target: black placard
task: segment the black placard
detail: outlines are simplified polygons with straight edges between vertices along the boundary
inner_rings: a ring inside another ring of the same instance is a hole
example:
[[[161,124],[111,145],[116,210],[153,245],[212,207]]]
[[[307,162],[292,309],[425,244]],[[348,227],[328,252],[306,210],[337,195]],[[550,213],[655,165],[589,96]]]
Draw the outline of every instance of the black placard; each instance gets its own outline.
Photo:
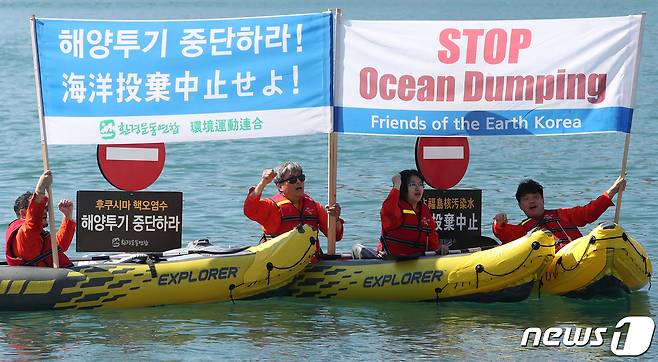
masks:
[[[81,252],[161,252],[181,247],[182,229],[182,192],[129,192],[107,191],[77,191],[77,226],[76,251]]]
[[[491,243],[481,236],[482,194],[482,190],[478,189],[451,189],[445,190],[425,189],[423,199],[430,209],[436,222],[439,236],[443,244],[447,245],[452,249],[460,249],[487,245]]]

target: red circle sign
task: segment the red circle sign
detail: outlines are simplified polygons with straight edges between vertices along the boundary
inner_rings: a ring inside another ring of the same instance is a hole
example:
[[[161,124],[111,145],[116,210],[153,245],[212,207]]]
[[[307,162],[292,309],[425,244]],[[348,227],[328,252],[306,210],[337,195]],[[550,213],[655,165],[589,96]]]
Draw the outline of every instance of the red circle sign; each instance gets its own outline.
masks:
[[[428,184],[436,189],[448,189],[456,185],[463,177],[467,169],[469,158],[469,146],[467,137],[418,137],[416,144],[416,164],[419,171],[423,176]]]
[[[99,145],[97,149],[97,158],[100,170],[106,180],[116,188],[126,191],[138,191],[146,188],[155,182],[163,170],[165,159],[165,147],[164,143],[159,143],[155,144],[125,144]]]

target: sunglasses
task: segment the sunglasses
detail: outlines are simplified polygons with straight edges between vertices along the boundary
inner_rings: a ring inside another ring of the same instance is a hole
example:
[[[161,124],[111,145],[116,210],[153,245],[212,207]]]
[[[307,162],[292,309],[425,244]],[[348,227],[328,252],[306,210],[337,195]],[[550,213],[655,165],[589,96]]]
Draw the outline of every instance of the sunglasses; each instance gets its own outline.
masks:
[[[287,182],[291,184],[295,184],[299,181],[304,182],[305,180],[305,176],[306,175],[302,174],[298,176],[293,176],[287,179],[281,181],[281,183]]]

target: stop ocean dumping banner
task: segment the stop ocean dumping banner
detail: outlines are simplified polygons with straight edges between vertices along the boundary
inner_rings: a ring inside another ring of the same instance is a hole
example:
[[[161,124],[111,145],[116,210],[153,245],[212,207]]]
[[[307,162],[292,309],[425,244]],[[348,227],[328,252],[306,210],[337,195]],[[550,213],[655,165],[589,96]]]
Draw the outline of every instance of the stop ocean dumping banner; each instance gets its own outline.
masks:
[[[576,19],[489,21],[344,21],[338,28],[338,39],[344,39],[344,43],[337,47],[337,86],[334,131],[346,133],[388,135],[433,136],[551,135],[608,132],[630,133],[633,109],[634,84],[641,30],[641,15],[620,17]]]
[[[48,144],[111,144],[192,141],[301,135],[331,132],[331,12],[301,15],[205,20],[142,21],[75,20],[36,18],[36,29],[45,124]]]

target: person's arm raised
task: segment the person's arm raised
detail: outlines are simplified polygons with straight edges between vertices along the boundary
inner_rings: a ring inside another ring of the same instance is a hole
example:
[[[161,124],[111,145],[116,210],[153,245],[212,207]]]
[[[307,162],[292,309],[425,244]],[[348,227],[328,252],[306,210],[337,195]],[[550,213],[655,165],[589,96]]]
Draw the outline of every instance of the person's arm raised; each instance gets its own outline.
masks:
[[[610,187],[606,192],[611,199],[620,191],[622,191],[623,192],[626,186],[626,182],[625,175],[620,175],[616,180]]]
[[[58,204],[58,208],[63,215],[64,215],[66,219],[71,220],[73,220],[73,202],[67,199],[62,199],[64,200],[60,200]]]
[[[276,173],[273,169],[265,169],[267,170],[263,170],[261,179],[253,191],[252,194],[253,195],[261,196],[266,186],[273,181],[277,174]]]
[[[50,170],[46,170],[40,177],[35,188],[35,201],[40,204],[42,202],[43,198],[46,194],[46,192],[52,183],[52,174]]]
[[[494,223],[500,225],[500,226],[504,225],[508,223],[508,219],[506,214],[504,213],[498,213],[500,214],[496,214],[493,219]]]
[[[399,190],[401,186],[401,175],[400,173],[396,173],[396,174],[392,176],[392,187]]]

